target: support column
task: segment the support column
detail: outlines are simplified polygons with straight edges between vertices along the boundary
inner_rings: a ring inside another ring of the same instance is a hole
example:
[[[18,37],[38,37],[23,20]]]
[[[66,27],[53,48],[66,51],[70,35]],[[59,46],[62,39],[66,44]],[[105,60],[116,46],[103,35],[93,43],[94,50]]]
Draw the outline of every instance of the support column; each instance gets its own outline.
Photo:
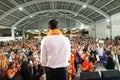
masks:
[[[72,38],[72,30],[70,25],[70,41]],[[71,23],[71,22],[70,21],[70,23]],[[76,25],[76,24],[75,23],[75,25]]]
[[[11,29],[12,39],[15,40],[15,33],[14,35],[15,32],[13,26]]]
[[[95,40],[96,38],[96,21],[94,24],[94,28]]]
[[[25,40],[25,30],[23,28],[22,33],[22,39]]]
[[[110,16],[110,23],[109,21],[110,29],[110,37],[112,40],[112,21]]]

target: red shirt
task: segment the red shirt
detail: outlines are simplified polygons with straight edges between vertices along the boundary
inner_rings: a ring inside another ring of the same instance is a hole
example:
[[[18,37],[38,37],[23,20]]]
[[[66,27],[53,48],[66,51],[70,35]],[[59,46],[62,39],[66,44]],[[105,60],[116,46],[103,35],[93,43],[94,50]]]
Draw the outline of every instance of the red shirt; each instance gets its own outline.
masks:
[[[75,57],[75,56],[72,52],[70,59],[70,64],[73,65],[74,65]]]
[[[15,73],[16,72],[12,69],[8,69],[7,74],[8,78],[9,76],[10,75],[11,75]]]
[[[82,65],[83,66],[81,67],[86,69],[84,70],[88,72],[94,69],[94,64],[93,66],[92,62],[88,61],[84,56],[84,61]]]
[[[71,72],[74,76],[76,73],[76,71],[74,66],[72,65],[71,64],[68,68],[68,73]]]

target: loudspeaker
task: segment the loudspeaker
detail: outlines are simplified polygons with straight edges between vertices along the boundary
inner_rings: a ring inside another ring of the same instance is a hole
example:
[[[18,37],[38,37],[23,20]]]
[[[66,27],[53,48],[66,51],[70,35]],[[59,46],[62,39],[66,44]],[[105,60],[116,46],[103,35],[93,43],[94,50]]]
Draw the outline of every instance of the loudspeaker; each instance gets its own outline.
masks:
[[[101,71],[101,74],[102,80],[120,80],[120,72],[117,70],[111,70],[109,71]]]
[[[81,79],[82,80],[101,80],[100,76],[98,72],[82,72],[80,73]]]

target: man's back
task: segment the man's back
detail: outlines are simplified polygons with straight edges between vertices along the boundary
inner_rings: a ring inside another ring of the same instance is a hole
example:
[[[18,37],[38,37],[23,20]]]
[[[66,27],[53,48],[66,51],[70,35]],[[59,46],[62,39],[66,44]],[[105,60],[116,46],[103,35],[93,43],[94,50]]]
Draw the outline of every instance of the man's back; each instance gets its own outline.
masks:
[[[68,62],[70,57],[70,42],[68,38],[62,35],[50,35],[46,37],[42,40],[42,42],[44,46],[44,49],[46,50],[41,50],[45,52],[41,53],[44,55],[45,53],[47,56],[47,61],[44,65],[44,61],[43,60],[43,65],[53,68],[65,67],[68,66]]]
[[[53,20],[49,21],[48,26],[49,32],[48,32],[46,37],[44,38],[43,39],[41,43],[41,62],[42,66],[46,67],[46,80],[68,80],[68,70],[67,68],[69,64],[68,63],[69,59],[70,60],[71,51],[70,49],[71,45],[70,47],[70,42],[68,38],[66,38],[58,28],[58,21],[54,20],[56,19],[51,19]]]

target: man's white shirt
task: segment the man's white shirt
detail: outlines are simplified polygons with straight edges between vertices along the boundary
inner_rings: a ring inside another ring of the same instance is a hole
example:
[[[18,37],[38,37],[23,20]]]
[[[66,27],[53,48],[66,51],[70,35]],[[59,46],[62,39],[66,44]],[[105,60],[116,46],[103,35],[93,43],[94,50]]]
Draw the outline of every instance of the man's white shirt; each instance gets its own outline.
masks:
[[[63,35],[51,35],[44,37],[41,42],[41,64],[44,66],[52,68],[56,68],[65,67],[69,66],[69,62],[68,61],[70,60],[71,50],[70,40],[66,37]]]

